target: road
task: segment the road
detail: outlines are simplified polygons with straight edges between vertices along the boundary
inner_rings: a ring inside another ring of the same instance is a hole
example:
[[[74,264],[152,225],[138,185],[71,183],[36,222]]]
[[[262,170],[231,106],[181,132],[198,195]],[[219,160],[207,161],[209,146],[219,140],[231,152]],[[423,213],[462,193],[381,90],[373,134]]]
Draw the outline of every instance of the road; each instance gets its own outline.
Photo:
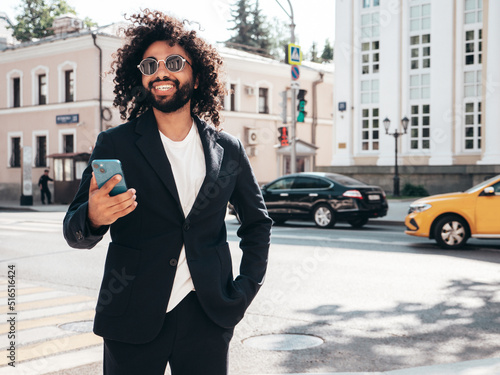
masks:
[[[331,230],[318,229],[307,223],[291,222],[273,229],[268,275],[264,286],[235,332],[230,353],[232,374],[269,374],[273,373],[382,371],[401,368],[495,357],[500,357],[500,254],[498,241],[471,240],[468,247],[459,251],[444,251],[427,239],[406,236],[402,225],[382,225],[372,221],[364,229],[353,229],[341,223]],[[101,345],[99,338],[88,332],[104,263],[108,237],[90,251],[69,249],[62,237],[61,228],[62,213],[40,213],[0,212],[0,274],[5,281],[9,265],[15,265],[19,307],[17,359],[19,363],[14,374],[100,374]],[[319,338],[321,345],[301,350],[266,350],[249,346],[252,337],[278,334],[301,334]],[[236,236],[237,220],[229,219],[227,224],[235,271],[240,258]],[[0,310],[0,349],[7,350],[5,311]],[[77,327],[81,332],[68,331],[61,323],[86,322]],[[5,365],[0,358],[0,374],[13,373]],[[0,309],[6,307],[6,293],[0,293]],[[71,371],[62,369],[83,366]]]

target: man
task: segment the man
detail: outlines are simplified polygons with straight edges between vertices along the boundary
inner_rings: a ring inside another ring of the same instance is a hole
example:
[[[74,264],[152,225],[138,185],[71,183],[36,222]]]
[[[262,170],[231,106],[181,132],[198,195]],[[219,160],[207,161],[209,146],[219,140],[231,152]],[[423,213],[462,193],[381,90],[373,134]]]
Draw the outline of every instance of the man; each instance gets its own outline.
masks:
[[[262,284],[266,271],[271,225],[260,191],[240,141],[206,123],[200,117],[219,125],[220,98],[226,89],[218,77],[222,60],[214,48],[183,27],[182,23],[161,13],[146,11],[131,17],[132,25],[125,33],[129,41],[118,52],[113,66],[115,74],[115,106],[119,107],[123,118],[128,117],[129,122],[99,134],[91,159],[120,159],[129,191],[116,196],[108,194],[121,177],[115,176],[99,189],[89,165],[83,174],[81,185],[64,219],[64,236],[72,247],[89,249],[97,244],[110,227],[111,236],[94,323],[94,332],[104,338],[104,374],[163,375],[168,361],[173,375],[222,375],[227,373],[227,353],[234,326],[239,322]],[[238,234],[243,253],[239,276],[234,279],[224,219],[228,201],[233,204],[242,221]]]
[[[47,196],[48,204],[51,204],[51,193],[48,186],[48,181],[54,181],[47,175],[49,174],[49,170],[45,169],[47,170],[44,170],[44,174],[40,177],[38,184],[39,187],[41,191],[41,198],[42,204],[45,204],[45,196]]]

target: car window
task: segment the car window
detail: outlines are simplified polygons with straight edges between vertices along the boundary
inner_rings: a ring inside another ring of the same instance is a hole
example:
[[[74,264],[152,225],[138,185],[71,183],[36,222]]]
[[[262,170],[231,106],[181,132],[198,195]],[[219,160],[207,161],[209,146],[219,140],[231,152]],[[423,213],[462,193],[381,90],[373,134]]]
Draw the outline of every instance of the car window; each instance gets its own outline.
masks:
[[[479,184],[474,186],[471,188],[465,191],[465,193],[473,193],[478,191],[489,185],[491,183],[499,177],[497,176],[494,177],[483,182]]]
[[[500,182],[497,183],[491,186],[494,188],[495,194],[496,195],[500,195]]]
[[[280,179],[274,182],[267,187],[268,190],[276,190],[287,189],[291,189],[294,179],[295,178],[282,178],[284,179]]]
[[[360,181],[350,177],[341,175],[334,174],[330,174],[326,176],[331,180],[339,184],[346,186],[362,186],[366,185],[366,184]]]
[[[318,178],[306,177],[297,177],[294,182],[293,185],[293,189],[321,189],[328,188],[331,184],[324,180]]]

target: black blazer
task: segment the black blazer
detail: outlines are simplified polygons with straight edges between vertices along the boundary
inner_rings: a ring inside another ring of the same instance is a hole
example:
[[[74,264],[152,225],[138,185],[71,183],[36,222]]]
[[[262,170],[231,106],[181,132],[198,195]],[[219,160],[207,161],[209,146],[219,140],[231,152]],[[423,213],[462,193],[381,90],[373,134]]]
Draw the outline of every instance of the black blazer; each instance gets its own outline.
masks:
[[[153,111],[149,110],[139,118],[101,133],[98,137],[91,159],[121,159],[127,186],[136,189],[138,206],[132,213],[119,219],[110,226],[112,241],[109,245],[94,323],[94,333],[107,338],[132,343],[144,343],[152,340],[161,329],[173,283],[178,258],[183,243],[192,279],[200,302],[208,316],[219,326],[230,328],[238,323],[263,282],[266,270],[270,240],[271,223],[260,190],[240,141],[224,132],[219,132],[199,119],[195,118],[203,146],[206,163],[206,176],[190,213],[184,217],[170,165],[162,144]],[[90,249],[101,240],[109,227],[103,227],[96,232],[91,229],[87,219],[88,197],[91,175],[90,162],[83,174],[79,189],[64,219],[64,235],[69,245],[75,248]],[[234,205],[242,222],[237,234],[241,238],[240,247],[243,252],[239,277],[233,278],[231,258],[224,219],[228,201]]]

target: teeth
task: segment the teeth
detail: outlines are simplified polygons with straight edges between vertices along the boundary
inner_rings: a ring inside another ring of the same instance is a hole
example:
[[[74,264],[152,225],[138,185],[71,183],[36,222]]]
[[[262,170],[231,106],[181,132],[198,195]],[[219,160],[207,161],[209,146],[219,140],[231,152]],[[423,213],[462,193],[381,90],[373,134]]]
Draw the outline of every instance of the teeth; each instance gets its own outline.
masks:
[[[162,91],[166,91],[174,87],[172,86],[174,85],[163,85],[161,86],[156,86],[155,89],[158,90]]]

